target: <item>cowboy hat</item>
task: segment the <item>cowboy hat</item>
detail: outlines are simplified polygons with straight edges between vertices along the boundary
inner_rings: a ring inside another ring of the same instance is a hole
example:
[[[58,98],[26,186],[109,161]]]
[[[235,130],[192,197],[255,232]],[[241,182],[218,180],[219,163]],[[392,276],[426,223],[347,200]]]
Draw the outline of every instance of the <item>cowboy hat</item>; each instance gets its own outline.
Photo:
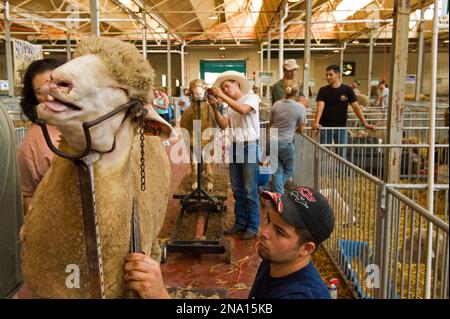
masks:
[[[226,71],[219,75],[213,85],[215,87],[221,87],[222,83],[228,80],[232,80],[238,82],[240,87],[240,89],[243,94],[247,94],[250,90],[250,85],[248,81],[245,76],[244,76],[240,73],[236,71]]]

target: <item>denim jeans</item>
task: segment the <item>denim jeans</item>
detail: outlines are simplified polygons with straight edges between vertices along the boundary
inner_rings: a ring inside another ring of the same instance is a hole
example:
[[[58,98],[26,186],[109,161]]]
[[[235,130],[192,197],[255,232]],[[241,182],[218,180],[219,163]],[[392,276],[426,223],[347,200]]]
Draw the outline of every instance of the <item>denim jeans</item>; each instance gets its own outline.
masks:
[[[235,202],[234,211],[236,220],[235,224],[237,228],[244,229],[255,233],[259,230],[260,220],[260,208],[257,177],[257,171],[259,167],[258,158],[258,146],[256,142],[247,144],[237,143],[233,143],[232,158],[229,169],[231,185]]]
[[[281,193],[279,194],[284,194],[284,184],[294,175],[295,167],[295,147],[294,143],[290,142],[275,141],[271,140],[270,143],[270,150],[271,158],[270,156],[271,166],[272,170],[271,191]]]
[[[348,131],[346,128],[338,129],[331,129],[324,127],[324,128],[320,130],[320,143],[323,144],[331,144],[334,140],[334,144],[348,144]],[[337,148],[337,154],[346,160],[347,156],[347,152],[345,147],[343,148]]]

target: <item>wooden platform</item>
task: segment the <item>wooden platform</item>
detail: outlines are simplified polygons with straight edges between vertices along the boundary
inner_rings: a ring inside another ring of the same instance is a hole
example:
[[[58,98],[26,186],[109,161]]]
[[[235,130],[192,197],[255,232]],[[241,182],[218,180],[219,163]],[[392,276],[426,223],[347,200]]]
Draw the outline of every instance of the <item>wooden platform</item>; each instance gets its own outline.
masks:
[[[207,193],[219,200],[225,201],[227,199],[227,195],[229,179],[228,175],[213,175],[213,184],[214,186],[212,191]],[[182,199],[186,196],[192,193],[193,189],[192,188],[192,184],[196,181],[196,177],[189,173],[184,176],[173,196],[174,199]],[[206,191],[206,183],[202,177],[202,188]]]

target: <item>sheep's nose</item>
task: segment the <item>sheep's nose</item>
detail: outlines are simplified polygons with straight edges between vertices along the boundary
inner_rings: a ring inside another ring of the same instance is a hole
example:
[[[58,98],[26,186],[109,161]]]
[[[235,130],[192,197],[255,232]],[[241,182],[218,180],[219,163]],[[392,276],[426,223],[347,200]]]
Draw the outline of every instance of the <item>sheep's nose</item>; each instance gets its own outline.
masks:
[[[50,92],[52,92],[65,93],[65,94],[69,93],[73,86],[71,82],[66,80],[64,80],[52,79],[49,86],[50,86]]]

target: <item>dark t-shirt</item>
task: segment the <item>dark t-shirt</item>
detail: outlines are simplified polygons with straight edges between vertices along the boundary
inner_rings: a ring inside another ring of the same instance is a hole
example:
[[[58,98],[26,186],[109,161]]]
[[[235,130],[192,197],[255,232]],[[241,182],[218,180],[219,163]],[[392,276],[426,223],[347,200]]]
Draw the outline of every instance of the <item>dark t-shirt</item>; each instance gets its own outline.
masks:
[[[323,126],[328,127],[346,127],[348,105],[356,101],[357,101],[356,95],[351,87],[343,84],[338,88],[334,88],[329,85],[320,88],[317,96],[316,101],[323,101],[325,104],[323,112],[319,123]]]
[[[253,285],[249,295],[249,299],[330,299],[329,292],[320,275],[314,266],[311,262],[305,267],[295,272],[283,277],[277,278],[270,277],[270,263],[263,260],[260,265]]]

